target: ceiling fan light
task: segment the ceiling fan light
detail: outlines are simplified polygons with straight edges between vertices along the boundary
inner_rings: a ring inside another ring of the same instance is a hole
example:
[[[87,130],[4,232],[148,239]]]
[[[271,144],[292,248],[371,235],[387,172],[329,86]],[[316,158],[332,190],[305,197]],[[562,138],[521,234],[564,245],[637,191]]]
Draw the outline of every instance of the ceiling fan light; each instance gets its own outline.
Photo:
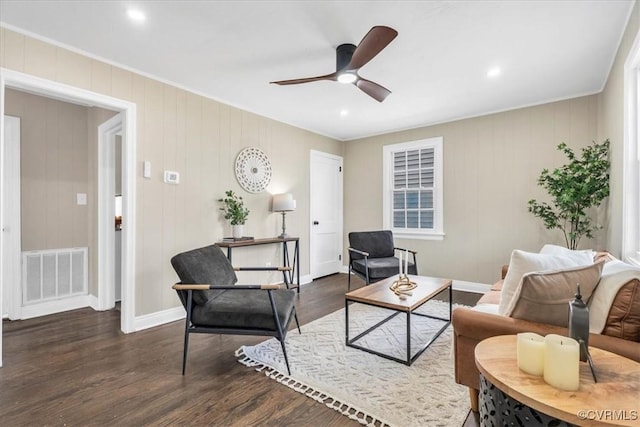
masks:
[[[338,82],[346,84],[353,83],[356,81],[357,77],[355,73],[347,72],[343,72],[345,73],[340,73],[337,78]]]

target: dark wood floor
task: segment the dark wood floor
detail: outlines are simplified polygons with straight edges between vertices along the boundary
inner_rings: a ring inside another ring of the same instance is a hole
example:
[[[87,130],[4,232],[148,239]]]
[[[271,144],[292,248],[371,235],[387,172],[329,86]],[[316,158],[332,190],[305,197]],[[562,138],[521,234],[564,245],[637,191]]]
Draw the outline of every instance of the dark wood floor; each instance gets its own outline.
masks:
[[[122,426],[169,425],[355,426],[359,424],[320,404],[238,363],[233,352],[242,345],[259,343],[264,337],[192,335],[186,376],[181,375],[183,321],[176,322],[128,335],[119,332],[120,315],[118,311],[95,312],[89,308],[23,321],[4,321],[4,366],[0,371],[0,426],[63,425],[67,426],[104,425]],[[297,304],[300,321],[304,324],[343,307],[347,276],[341,274],[323,278],[303,287]],[[454,292],[454,301],[473,305],[478,295]],[[474,426],[477,422],[470,416],[464,426]]]

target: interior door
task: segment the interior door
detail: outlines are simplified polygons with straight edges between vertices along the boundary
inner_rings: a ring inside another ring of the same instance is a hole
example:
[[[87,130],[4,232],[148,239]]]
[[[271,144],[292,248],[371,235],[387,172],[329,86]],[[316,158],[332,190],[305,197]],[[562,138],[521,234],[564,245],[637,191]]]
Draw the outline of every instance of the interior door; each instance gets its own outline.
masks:
[[[20,252],[21,248],[20,223],[20,118],[4,115],[4,136],[2,174],[2,202],[3,206],[2,219],[2,261],[3,265],[2,272],[2,315],[14,320],[20,317],[21,298],[20,275]]]
[[[342,157],[316,151],[311,151],[310,164],[310,213],[311,217],[310,236],[310,268],[312,279],[339,272],[342,266],[343,197],[343,178],[342,169],[343,161]]]

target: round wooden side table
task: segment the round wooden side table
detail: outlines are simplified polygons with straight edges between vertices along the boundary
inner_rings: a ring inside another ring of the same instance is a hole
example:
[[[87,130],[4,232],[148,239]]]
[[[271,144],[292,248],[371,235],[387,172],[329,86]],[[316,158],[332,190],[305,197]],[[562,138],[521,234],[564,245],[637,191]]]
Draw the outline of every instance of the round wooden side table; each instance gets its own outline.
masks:
[[[508,335],[488,338],[477,345],[475,351],[476,364],[481,374],[481,387],[479,399],[481,425],[527,425],[636,426],[640,426],[640,363],[610,352],[593,347],[589,348],[593,361],[598,382],[594,383],[588,364],[582,362],[580,368],[580,385],[578,391],[565,391],[552,387],[541,378],[518,370],[516,356],[516,335]]]

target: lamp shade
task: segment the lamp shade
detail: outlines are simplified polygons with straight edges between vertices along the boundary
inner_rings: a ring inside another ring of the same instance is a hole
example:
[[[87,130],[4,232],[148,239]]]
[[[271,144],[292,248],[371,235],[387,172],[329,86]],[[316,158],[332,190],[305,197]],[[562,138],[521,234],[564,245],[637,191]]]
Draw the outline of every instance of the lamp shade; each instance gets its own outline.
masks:
[[[291,211],[295,210],[296,204],[291,193],[285,193],[273,195],[272,206],[272,212],[280,212]]]

